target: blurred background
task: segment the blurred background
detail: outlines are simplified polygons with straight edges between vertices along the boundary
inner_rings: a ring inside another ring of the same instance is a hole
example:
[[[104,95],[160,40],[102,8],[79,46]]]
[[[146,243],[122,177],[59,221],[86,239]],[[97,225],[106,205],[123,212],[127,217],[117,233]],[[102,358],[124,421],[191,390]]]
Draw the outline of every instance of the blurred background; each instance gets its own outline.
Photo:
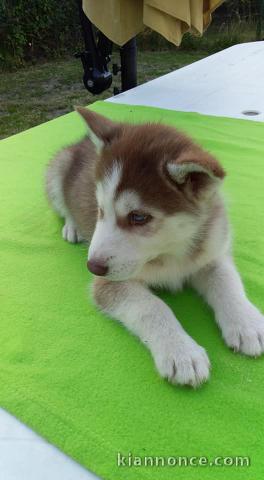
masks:
[[[84,45],[78,9],[75,0],[1,0],[0,5],[0,138],[4,138],[21,131],[64,114],[73,110],[73,105],[85,105],[112,96],[114,87],[120,84],[119,74],[115,76],[111,87],[99,95],[94,96],[85,89],[82,81],[83,71],[81,61],[73,55],[84,49]],[[213,14],[213,21],[202,37],[185,34],[179,48],[168,42],[160,35],[148,29],[137,36],[138,56],[137,55],[138,84],[140,84],[201,59],[209,55],[239,43],[263,40],[264,34],[264,0],[226,0]],[[119,62],[119,47],[114,47],[111,62]]]

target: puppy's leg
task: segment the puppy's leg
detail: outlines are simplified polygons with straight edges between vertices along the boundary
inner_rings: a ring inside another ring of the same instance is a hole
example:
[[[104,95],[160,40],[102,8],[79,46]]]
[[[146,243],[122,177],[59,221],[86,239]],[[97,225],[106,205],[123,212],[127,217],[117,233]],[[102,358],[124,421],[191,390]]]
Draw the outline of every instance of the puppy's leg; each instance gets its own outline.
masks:
[[[230,257],[226,257],[212,265],[207,267],[194,276],[192,280],[193,285],[205,298],[209,304],[215,311],[216,319],[226,343],[235,350],[253,356],[257,356],[264,352],[264,317],[259,311],[247,298],[239,275]]]
[[[64,218],[65,223],[62,229],[62,235],[63,239],[71,243],[76,243],[81,242],[84,240],[79,233],[71,216],[65,204],[65,201],[63,187],[63,180],[69,168],[72,161],[72,155],[69,149],[65,149],[60,152],[57,155],[48,166],[46,174],[46,191],[48,199],[53,208],[60,216]]]
[[[73,220],[68,216],[69,217],[65,217],[65,223],[62,229],[62,235],[63,239],[71,243],[79,243],[83,241],[84,240],[83,238],[78,231]]]
[[[127,328],[141,339],[151,351],[157,368],[161,376],[166,378],[173,383],[186,384],[197,386],[208,379],[210,364],[205,350],[200,346],[186,333],[169,308],[164,302],[154,295],[142,284],[136,281],[112,282],[97,278],[94,284],[94,299],[98,306],[106,313],[122,322]]]

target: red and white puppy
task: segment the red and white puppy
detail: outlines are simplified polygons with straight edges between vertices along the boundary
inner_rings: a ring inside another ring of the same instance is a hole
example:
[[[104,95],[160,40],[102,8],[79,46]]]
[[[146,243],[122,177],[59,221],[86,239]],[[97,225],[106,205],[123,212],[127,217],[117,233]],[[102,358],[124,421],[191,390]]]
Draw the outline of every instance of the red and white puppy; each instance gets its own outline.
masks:
[[[264,317],[247,298],[239,275],[232,260],[229,228],[224,205],[219,189],[225,174],[217,160],[187,137],[173,128],[159,124],[132,125],[113,122],[84,108],[79,107],[78,111],[90,127],[90,134],[80,142],[61,151],[48,167],[46,184],[48,196],[54,208],[65,220],[62,234],[64,239],[74,243],[83,240],[90,242],[88,257],[88,268],[96,275],[93,292],[96,304],[106,313],[119,320],[145,343],[151,352],[160,375],[175,383],[197,386],[208,379],[210,364],[205,350],[186,333],[168,306],[151,292],[149,287],[161,287],[176,291],[186,283],[193,286],[206,300],[214,310],[216,319],[227,345],[252,357],[264,352]]]

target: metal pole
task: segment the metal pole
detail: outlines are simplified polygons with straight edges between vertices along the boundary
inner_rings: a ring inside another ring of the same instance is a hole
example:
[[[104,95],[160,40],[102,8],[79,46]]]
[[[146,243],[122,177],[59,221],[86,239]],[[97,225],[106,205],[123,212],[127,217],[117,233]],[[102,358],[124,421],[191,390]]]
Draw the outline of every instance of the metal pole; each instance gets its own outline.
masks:
[[[257,0],[257,4],[258,14],[256,30],[256,40],[262,40],[262,22],[264,15],[264,0]]]
[[[120,48],[121,68],[121,86],[122,92],[128,90],[137,86],[137,53],[136,38],[134,37],[125,44],[124,46]]]

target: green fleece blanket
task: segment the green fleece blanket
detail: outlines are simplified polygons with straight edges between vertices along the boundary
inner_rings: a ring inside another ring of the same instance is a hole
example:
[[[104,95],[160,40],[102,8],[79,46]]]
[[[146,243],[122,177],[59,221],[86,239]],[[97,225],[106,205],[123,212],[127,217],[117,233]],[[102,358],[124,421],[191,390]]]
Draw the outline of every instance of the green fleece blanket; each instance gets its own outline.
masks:
[[[186,290],[176,296],[162,292],[162,298],[171,306],[190,335],[207,349],[212,363],[211,380],[199,389],[172,386],[158,376],[148,350],[121,325],[98,312],[91,301],[88,287],[92,279],[86,268],[86,249],[84,245],[71,245],[61,239],[62,222],[48,207],[43,190],[43,180],[45,165],[58,149],[78,140],[85,133],[85,125],[75,112],[1,141],[0,146],[0,190],[1,194],[0,263],[1,306],[0,333],[0,405],[76,460],[105,479],[152,479],[162,480],[179,479],[262,479],[264,471],[264,358],[252,359],[230,352],[223,342],[210,310],[192,290]],[[97,101],[91,108],[116,120],[137,121],[162,121],[186,131],[217,156],[228,172],[225,188],[233,229],[235,258],[251,300],[264,311],[264,127],[262,123],[198,115],[144,107],[133,107]],[[206,457],[200,466],[197,457]],[[236,461],[236,456],[249,458]]]

